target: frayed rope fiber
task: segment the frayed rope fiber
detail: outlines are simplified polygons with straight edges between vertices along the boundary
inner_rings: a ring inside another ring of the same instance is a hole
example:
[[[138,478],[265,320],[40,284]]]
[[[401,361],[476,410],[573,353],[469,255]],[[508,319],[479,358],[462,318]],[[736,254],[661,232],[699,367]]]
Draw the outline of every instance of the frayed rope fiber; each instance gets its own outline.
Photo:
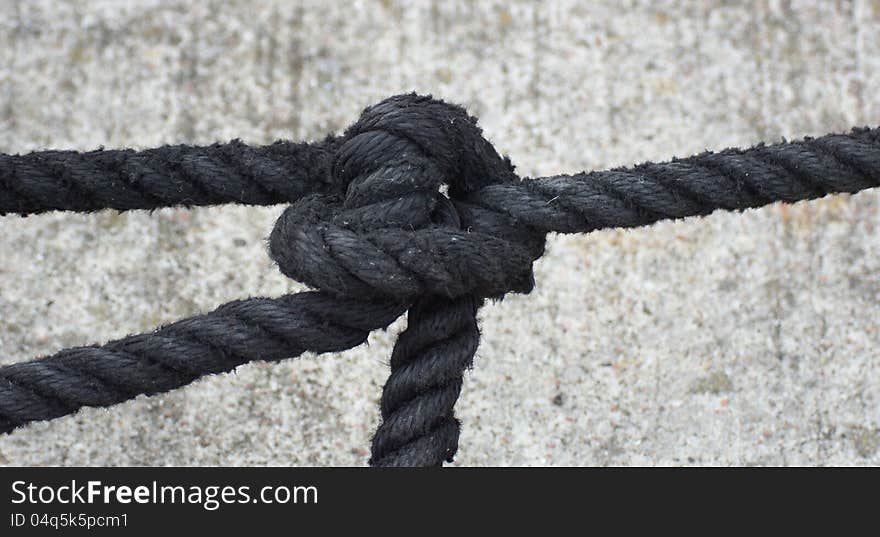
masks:
[[[0,367],[0,432],[8,432],[31,421],[54,419],[87,406],[109,406],[143,394],[156,394],[180,387],[204,375],[228,371],[249,361],[286,359],[307,352],[337,352],[362,344],[373,329],[384,328],[408,310],[408,325],[396,341],[391,358],[391,374],[383,390],[380,407],[382,421],[373,438],[370,463],[375,466],[436,466],[455,457],[460,426],[452,411],[480,340],[476,314],[484,299],[498,299],[510,292],[529,293],[534,284],[532,265],[543,253],[547,232],[581,233],[603,228],[643,226],[662,220],[757,207],[777,201],[792,202],[880,186],[880,130],[867,128],[811,139],[723,151],[605,171],[520,180],[509,160],[499,155],[464,109],[427,96],[397,95],[368,108],[343,135],[314,143],[281,142],[254,148],[237,141],[203,147],[180,145],[144,150],[44,151],[21,155],[0,155],[0,213],[25,215],[57,210],[89,212],[108,208],[122,210],[238,203],[260,205],[291,203],[277,220],[269,242],[270,254],[284,274],[317,290],[275,298],[252,298],[223,305],[214,311],[101,345],[63,350],[51,357]]]

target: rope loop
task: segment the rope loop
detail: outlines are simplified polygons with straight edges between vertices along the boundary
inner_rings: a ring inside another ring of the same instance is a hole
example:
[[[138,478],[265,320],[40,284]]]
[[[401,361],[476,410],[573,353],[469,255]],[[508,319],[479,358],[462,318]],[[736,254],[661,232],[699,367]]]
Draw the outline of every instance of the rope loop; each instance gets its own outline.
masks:
[[[277,222],[270,238],[270,252],[283,274],[316,288],[341,296],[369,299],[381,296],[407,301],[424,295],[499,297],[510,291],[529,292],[533,286],[532,263],[543,251],[544,234],[519,224],[506,215],[479,208],[473,198],[485,186],[519,182],[508,159],[502,158],[482,135],[481,130],[463,108],[428,97],[409,94],[392,97],[366,109],[358,121],[347,130],[331,163],[332,182],[339,184],[340,194],[307,196],[286,209]],[[439,191],[446,184],[449,198]]]

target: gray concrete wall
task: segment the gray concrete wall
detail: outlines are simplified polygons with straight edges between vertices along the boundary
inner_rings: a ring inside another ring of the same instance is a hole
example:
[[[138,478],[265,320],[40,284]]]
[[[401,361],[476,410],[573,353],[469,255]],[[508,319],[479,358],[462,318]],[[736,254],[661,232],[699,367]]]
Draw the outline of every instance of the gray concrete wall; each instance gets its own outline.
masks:
[[[207,143],[239,136],[250,143],[316,138],[350,124],[365,105],[397,92],[416,90],[466,104],[499,150],[510,155],[522,174],[541,175],[626,164],[880,123],[880,1],[739,1],[465,2],[78,1],[0,0],[0,152],[21,152],[42,148],[146,147],[171,142]],[[728,465],[880,465],[880,192],[876,191],[632,230],[553,238],[537,269],[538,290],[482,309],[483,342],[457,408],[464,427],[457,465]],[[75,345],[109,340],[249,295],[277,295],[302,288],[273,269],[263,241],[280,209],[227,207],[137,214],[50,215],[0,218],[0,363],[15,362]],[[27,427],[0,439],[0,462],[19,465],[351,465],[364,463],[389,352],[403,319],[362,347],[346,353],[241,367],[235,374],[207,378],[179,391]]]

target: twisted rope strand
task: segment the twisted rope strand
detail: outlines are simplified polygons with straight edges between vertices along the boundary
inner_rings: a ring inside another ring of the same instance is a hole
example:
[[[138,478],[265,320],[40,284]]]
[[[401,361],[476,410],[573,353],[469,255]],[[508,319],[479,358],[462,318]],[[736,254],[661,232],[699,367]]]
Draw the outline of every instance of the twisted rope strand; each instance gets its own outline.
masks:
[[[745,150],[729,149],[716,153],[707,153],[663,163],[647,163],[630,168],[528,179],[521,182],[489,185],[464,197],[463,201],[494,212],[501,212],[544,233],[584,233],[605,228],[648,226],[658,221],[710,214],[716,210],[742,210],[759,207],[776,201],[791,202],[818,198],[833,193],[853,193],[880,185],[880,129],[854,129],[848,134],[834,134],[815,139],[767,145],[760,144]]]
[[[439,466],[445,461],[451,462],[457,449],[460,424],[454,416],[453,407],[461,392],[463,372],[471,366],[479,341],[476,313],[479,305],[470,295],[459,299],[451,300],[440,297],[427,297],[419,300],[409,310],[407,329],[400,334],[395,344],[391,359],[391,374],[384,387],[380,405],[382,421],[373,438],[370,465],[375,466]]]
[[[69,151],[41,151],[20,155],[0,154],[0,214],[36,214],[54,210],[90,212],[108,208],[117,210],[150,209],[175,206],[199,206],[235,203],[254,205],[268,205],[293,202],[308,193],[337,191],[338,185],[331,184],[328,163],[336,144],[335,138],[330,137],[318,143],[294,143],[283,141],[260,147],[251,147],[235,139],[229,143],[206,146],[173,145],[140,151],[128,149],[81,152]]]
[[[759,207],[776,201],[793,202],[821,197],[833,193],[852,193],[880,185],[880,128],[854,128],[850,133],[829,135],[797,141],[703,153],[691,157],[610,170],[525,179],[521,181],[489,185],[463,198],[497,212],[504,212],[545,232],[577,233],[606,228],[643,226],[662,220],[709,214],[715,210],[740,210]],[[80,153],[69,151],[43,151],[20,155],[0,155],[0,214],[34,214],[55,210],[87,212],[110,208],[115,210],[152,209],[181,205],[198,206],[232,203],[267,205],[293,202],[314,193],[338,193],[341,187],[329,174],[330,155],[340,143],[335,137],[316,144],[280,142],[262,147],[251,147],[237,141],[203,147],[169,146],[137,152],[132,150],[102,150]]]
[[[0,367],[0,433],[5,433],[32,421],[48,420],[70,414],[85,406],[98,407],[112,406],[142,394],[151,395],[182,387],[205,375],[231,371],[238,366],[254,360],[276,361],[297,356],[307,351],[318,353],[339,352],[362,344],[372,330],[386,327],[405,311],[406,306],[390,301],[364,302],[333,297],[321,292],[304,292],[272,299],[254,298],[227,303],[209,313],[188,318],[164,326],[151,333],[130,336],[98,346],[79,347],[63,350],[49,357]]]

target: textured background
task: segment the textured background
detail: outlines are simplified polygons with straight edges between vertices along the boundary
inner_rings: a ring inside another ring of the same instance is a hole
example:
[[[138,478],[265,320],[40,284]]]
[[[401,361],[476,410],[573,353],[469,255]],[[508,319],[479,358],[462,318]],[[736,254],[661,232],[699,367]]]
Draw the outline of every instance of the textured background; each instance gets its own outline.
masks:
[[[487,135],[528,176],[572,172],[840,130],[880,122],[880,0],[760,2],[715,1],[493,2],[244,2],[0,0],[0,152],[22,152],[42,148],[146,147],[173,142],[207,143],[238,137],[252,143],[317,138],[352,123],[362,107],[393,93],[415,90],[464,104],[479,117]],[[483,342],[457,408],[464,425],[457,465],[722,465],[880,465],[880,194],[876,191],[624,231],[554,238],[537,268],[538,290],[482,309]],[[140,331],[248,295],[277,295],[301,288],[272,268],[264,241],[280,208],[227,207],[137,214],[51,215],[0,218],[0,362],[7,363]],[[241,367],[236,373],[208,378],[176,392],[31,426],[0,439],[0,463],[23,465],[363,465],[394,335],[404,327],[403,319],[362,347],[346,353]]]

